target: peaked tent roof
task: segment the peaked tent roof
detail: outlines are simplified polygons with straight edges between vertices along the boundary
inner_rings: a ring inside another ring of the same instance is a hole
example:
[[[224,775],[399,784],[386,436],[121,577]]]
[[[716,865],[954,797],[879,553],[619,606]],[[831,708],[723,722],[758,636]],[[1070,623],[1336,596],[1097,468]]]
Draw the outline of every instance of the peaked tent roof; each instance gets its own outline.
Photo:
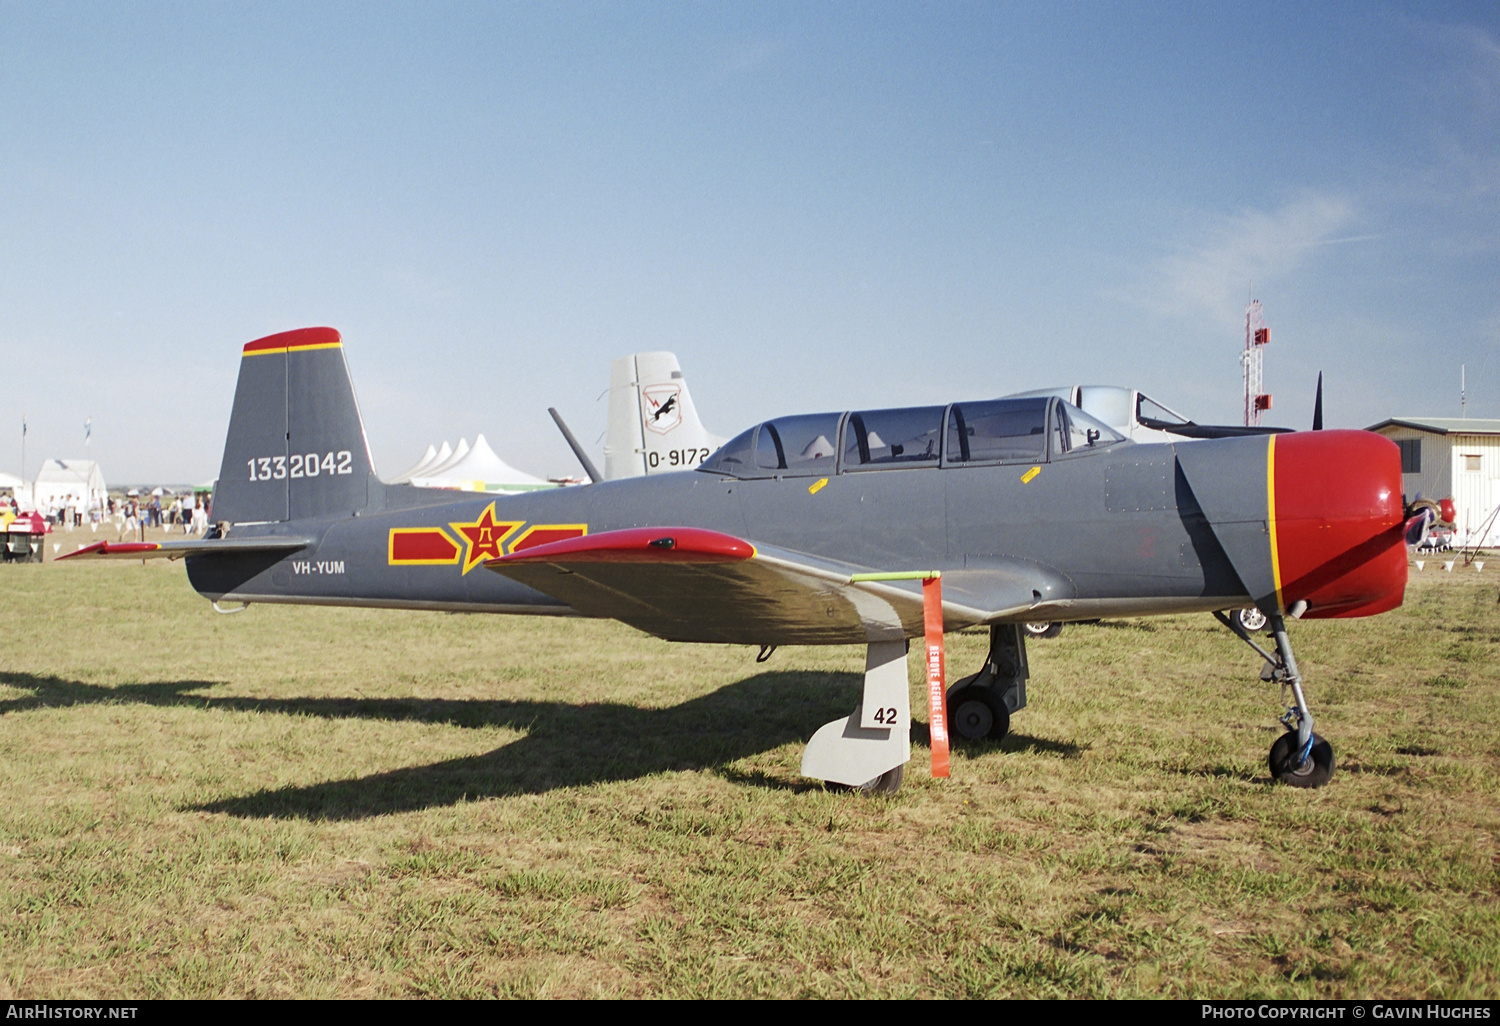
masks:
[[[98,464],[90,460],[62,460],[49,458],[43,462],[34,483],[32,499],[39,509],[49,503],[65,499],[102,502],[107,496],[106,484]]]
[[[437,451],[433,445],[429,445],[424,455],[411,467],[406,471],[393,479],[390,483],[403,483],[409,481],[412,476],[418,473],[426,466],[436,461]]]
[[[70,484],[94,485],[97,481],[97,487],[103,488],[104,484],[102,473],[96,461],[79,459],[65,460],[49,458],[43,461],[35,480],[37,484],[50,483],[65,485]]]
[[[461,438],[457,447],[453,449],[448,457],[426,468],[414,477],[435,477],[444,475],[448,469],[462,461],[469,451],[469,444],[465,438]]]
[[[409,483],[415,478],[426,473],[429,469],[440,465],[451,457],[453,450],[450,444],[445,440],[439,450],[429,458],[425,457],[422,462],[392,483]],[[432,447],[429,445],[428,452],[432,453]]]
[[[419,483],[431,487],[472,487],[477,484],[480,489],[497,486],[548,486],[548,482],[512,467],[494,453],[481,433],[463,458],[448,461],[448,465],[429,475],[424,475]]]

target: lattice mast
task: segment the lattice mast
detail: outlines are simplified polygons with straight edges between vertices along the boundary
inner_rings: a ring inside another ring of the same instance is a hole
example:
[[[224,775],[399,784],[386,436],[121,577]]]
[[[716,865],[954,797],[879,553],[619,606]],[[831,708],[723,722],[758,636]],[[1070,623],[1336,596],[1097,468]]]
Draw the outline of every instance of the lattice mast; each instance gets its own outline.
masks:
[[[1244,375],[1244,426],[1259,426],[1262,413],[1272,407],[1272,395],[1263,391],[1263,351],[1270,341],[1270,332],[1264,321],[1260,300],[1251,300],[1246,309],[1245,347],[1241,357]]]

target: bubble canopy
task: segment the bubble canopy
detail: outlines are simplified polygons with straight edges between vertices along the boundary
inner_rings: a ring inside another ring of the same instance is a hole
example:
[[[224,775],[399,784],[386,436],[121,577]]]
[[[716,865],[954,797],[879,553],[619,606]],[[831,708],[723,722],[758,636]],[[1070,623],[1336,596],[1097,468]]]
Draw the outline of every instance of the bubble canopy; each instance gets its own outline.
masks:
[[[1111,445],[1130,444],[1121,434],[1056,396],[1000,399],[935,406],[799,415],[768,420],[735,436],[696,469],[701,472],[740,478],[811,476],[905,468],[973,466],[1012,463],[1037,463],[1089,454]]]

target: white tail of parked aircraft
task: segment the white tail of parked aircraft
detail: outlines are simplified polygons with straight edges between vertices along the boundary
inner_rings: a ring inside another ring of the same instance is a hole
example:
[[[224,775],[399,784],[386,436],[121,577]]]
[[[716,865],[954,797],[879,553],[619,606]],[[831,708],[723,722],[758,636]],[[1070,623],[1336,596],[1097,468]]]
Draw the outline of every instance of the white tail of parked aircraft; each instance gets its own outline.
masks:
[[[675,354],[668,352],[645,352],[618,359],[612,362],[605,450],[605,480],[692,469],[697,466],[723,444],[725,439],[706,430],[700,421]]]

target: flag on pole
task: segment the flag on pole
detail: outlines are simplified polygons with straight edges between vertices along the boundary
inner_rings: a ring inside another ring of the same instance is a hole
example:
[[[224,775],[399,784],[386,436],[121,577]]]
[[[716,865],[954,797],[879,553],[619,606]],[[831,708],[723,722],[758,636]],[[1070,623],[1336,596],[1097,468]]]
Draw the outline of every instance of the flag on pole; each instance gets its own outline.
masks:
[[[86,446],[90,445],[91,433],[91,423],[92,425],[91,417],[86,419],[84,427],[85,433],[84,441]]]

